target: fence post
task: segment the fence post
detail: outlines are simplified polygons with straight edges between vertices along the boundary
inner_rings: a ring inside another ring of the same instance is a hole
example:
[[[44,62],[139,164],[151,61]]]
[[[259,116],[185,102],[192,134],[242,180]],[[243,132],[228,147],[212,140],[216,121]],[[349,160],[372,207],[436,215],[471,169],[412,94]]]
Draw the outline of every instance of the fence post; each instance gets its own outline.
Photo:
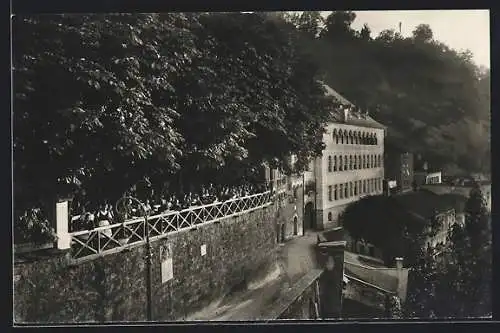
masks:
[[[55,221],[56,219],[55,231],[57,238],[56,245],[57,249],[62,250],[69,249],[71,245],[71,237],[69,233],[69,223],[70,219],[69,214],[70,214],[69,207],[70,199],[58,199],[55,203]]]

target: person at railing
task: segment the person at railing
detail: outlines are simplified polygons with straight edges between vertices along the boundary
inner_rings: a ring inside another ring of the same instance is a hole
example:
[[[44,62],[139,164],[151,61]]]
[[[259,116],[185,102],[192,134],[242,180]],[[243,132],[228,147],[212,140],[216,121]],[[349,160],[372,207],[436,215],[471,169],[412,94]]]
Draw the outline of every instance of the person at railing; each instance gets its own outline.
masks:
[[[112,212],[112,208],[106,201],[106,203],[100,206],[96,217],[98,222],[98,227],[108,226],[112,224],[113,216]],[[98,235],[101,239],[112,236],[112,230],[110,229],[105,229]]]
[[[95,222],[95,214],[91,213],[92,212],[87,212],[84,206],[82,206],[81,209],[81,214],[74,217],[72,220],[71,230],[74,231],[92,230],[96,227]]]
[[[145,212],[143,213],[146,213],[151,214],[152,212],[152,207],[149,199],[146,199],[146,201],[144,205]]]
[[[177,211],[191,207],[226,201],[226,200],[235,199],[267,191],[269,191],[271,187],[268,182],[254,183],[249,183],[237,185],[219,184],[215,185],[211,183],[207,186],[202,186],[195,192],[191,192],[183,194],[179,197],[174,193],[168,195],[168,198],[163,194],[154,200],[150,199],[147,195],[143,198],[137,197],[139,193],[133,192],[126,193],[130,196],[135,197],[146,203],[150,210],[150,214],[158,214],[170,211]],[[95,215],[99,215],[96,222],[103,221],[108,221],[108,223],[113,219],[108,216],[102,217],[105,212],[112,213],[112,209],[109,207],[104,207]],[[137,206],[127,218],[137,218],[143,216],[143,212],[139,211]],[[76,222],[77,228],[81,229],[86,222]],[[94,211],[91,209],[87,209],[87,212]],[[274,194],[275,189],[271,189]],[[87,213],[87,220],[89,216]]]

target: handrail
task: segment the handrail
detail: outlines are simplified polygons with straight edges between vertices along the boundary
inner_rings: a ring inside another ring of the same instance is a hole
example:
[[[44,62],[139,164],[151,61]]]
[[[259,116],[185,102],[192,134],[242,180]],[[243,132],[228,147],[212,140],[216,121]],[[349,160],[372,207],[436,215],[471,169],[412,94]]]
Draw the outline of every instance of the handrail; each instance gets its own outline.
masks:
[[[200,206],[191,207],[178,211],[170,211],[159,214],[148,216],[148,228],[145,227],[145,217],[134,218],[123,222],[70,233],[72,240],[71,252],[73,260],[87,260],[95,257],[118,252],[126,248],[144,243],[146,238],[146,229],[149,229],[149,237],[153,240],[160,239],[172,234],[192,229],[211,223],[270,205],[273,195],[279,194],[268,191],[261,193]]]

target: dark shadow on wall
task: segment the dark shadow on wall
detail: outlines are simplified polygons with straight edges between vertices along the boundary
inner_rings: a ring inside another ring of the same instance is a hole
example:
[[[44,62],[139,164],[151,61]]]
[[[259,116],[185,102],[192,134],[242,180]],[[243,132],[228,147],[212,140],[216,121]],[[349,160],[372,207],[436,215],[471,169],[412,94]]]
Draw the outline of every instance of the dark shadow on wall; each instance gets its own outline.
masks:
[[[310,202],[306,204],[304,211],[304,231],[310,230],[314,230],[316,228],[315,224],[315,214],[313,206],[313,203]]]

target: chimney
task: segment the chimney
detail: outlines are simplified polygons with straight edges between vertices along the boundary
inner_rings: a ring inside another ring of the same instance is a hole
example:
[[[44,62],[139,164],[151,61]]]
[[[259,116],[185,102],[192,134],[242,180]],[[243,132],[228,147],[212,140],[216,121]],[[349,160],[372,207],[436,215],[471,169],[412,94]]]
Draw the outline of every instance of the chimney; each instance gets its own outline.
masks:
[[[349,110],[346,106],[343,110],[344,112],[344,121],[346,122],[348,120],[349,116]]]
[[[401,257],[397,257],[395,258],[396,268],[398,271],[403,269],[403,258]]]

